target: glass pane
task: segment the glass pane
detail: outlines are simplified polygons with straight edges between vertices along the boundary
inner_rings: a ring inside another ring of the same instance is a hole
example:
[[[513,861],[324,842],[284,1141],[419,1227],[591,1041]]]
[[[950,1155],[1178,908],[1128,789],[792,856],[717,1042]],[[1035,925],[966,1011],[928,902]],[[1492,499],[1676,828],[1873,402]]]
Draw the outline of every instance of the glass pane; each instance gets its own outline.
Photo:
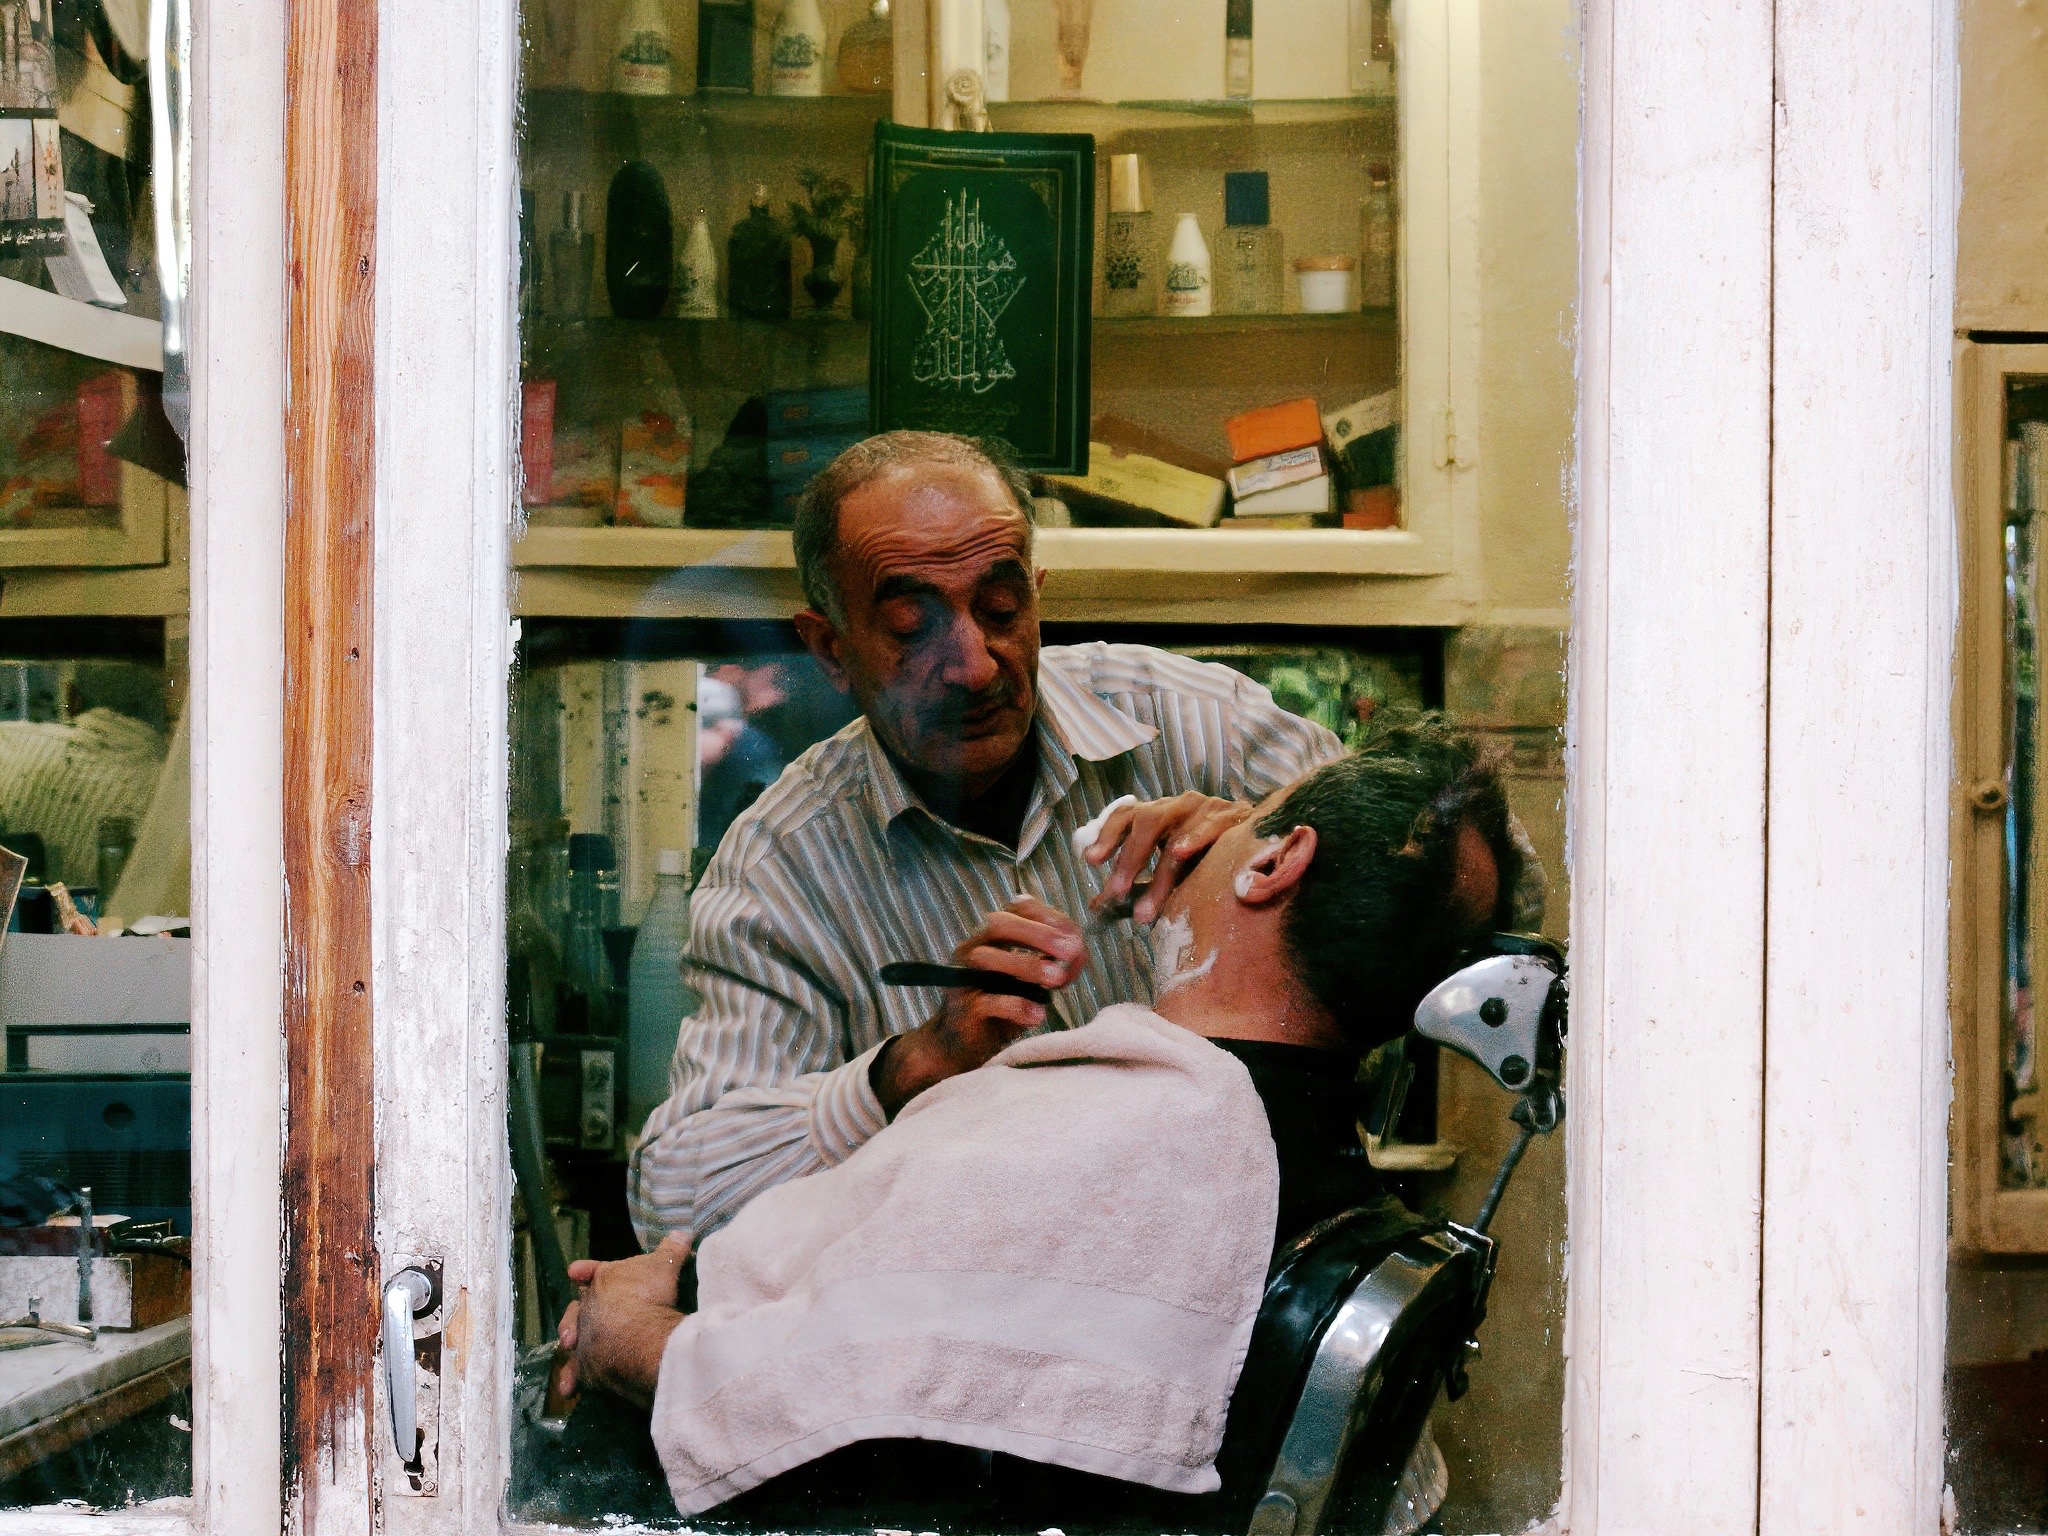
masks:
[[[1995,1138],[1992,1200],[2007,1203],[2048,1187],[2048,1153],[2044,1153],[2032,977],[2042,929],[2040,778],[2040,514],[2048,505],[2048,378],[2010,374],[2003,380],[2002,515],[1998,523],[2002,568],[2003,648],[1991,662],[2002,666],[2004,760],[2000,924],[1978,940],[1995,946],[2000,963],[1997,1031],[1981,1041],[1997,1048],[1995,1114],[1978,1120]],[[2022,1251],[1974,1253],[1961,1246],[1951,1267],[1949,1350],[1949,1480],[1959,1532],[1984,1533],[2039,1529],[2048,1519],[2048,1296],[2039,1253],[2048,1246],[2048,1229],[2024,1206],[1991,1237],[1990,1247]],[[1958,1060],[1958,1095],[1974,1093],[1979,1062]],[[1958,1201],[1975,1173],[1977,1157],[1958,1158]]]
[[[1409,1242],[1448,1297],[1400,1363],[1326,1526],[1474,1531],[1527,1528],[1557,1501],[1562,1413],[1563,1146],[1538,1134],[1498,1208],[1482,1357],[1457,1368],[1484,1245],[1464,1236],[1516,1139],[1515,1106],[1544,1126],[1557,1069],[1544,947],[1491,959],[1532,987],[1525,1061],[1492,1064],[1446,1015],[1427,1039],[1406,1026],[1486,929],[1566,937],[1562,748],[1577,105],[1574,10],[1547,3],[1484,23],[1517,70],[1481,76],[1427,8],[1337,0],[1291,5],[870,0],[524,1],[521,506],[517,510],[508,927],[517,1372],[509,1507],[528,1520],[714,1519],[751,1529],[1242,1529],[1274,1466],[1316,1335],[1276,1334],[1290,1283],[1350,1286]],[[1381,799],[1358,786],[1412,770],[1456,806],[1323,871],[1418,852],[1442,880],[1467,867],[1442,839],[1478,832],[1472,886],[1339,918],[1322,940],[1216,942],[1215,912],[1276,915],[1254,831],[1310,776],[1359,815]],[[964,95],[1001,138],[955,132],[931,152],[992,175],[987,145],[1050,156],[1085,135],[1093,158],[1087,280],[1070,294],[980,181],[947,186],[949,221],[885,246],[911,202],[902,160],[877,189],[870,155],[931,118],[922,55],[932,37],[983,62]],[[1137,1116],[1090,1104],[1095,1069],[1060,1065],[1073,1095],[1027,1110],[1001,1049],[1059,1052],[1132,1016],[1229,1043],[1195,1055],[1248,1093],[1228,1115],[1126,1145]],[[1003,469],[1028,449],[993,405],[972,442],[876,432],[934,427],[888,381],[1060,392],[1057,337],[1085,335],[1086,473]],[[1128,1395],[1189,1341],[1126,1299],[1212,1263],[1228,1232],[1244,1239],[1235,1326],[1264,1314],[1241,1390],[1213,1335],[1188,1357],[1222,1373],[1164,1407]],[[576,1394],[562,1391],[557,1320],[600,1263],[596,1287],[637,1284],[645,1341],[703,1340],[726,1384],[678,1408],[707,1359],[613,1354],[622,1333],[583,1339]],[[1178,878],[1119,817],[1132,869],[1083,859],[1073,837],[1125,793],[1201,852],[1160,913],[1098,914],[1105,881]],[[1077,944],[1048,1000],[884,978],[886,965],[992,959],[963,940],[994,921],[1000,954]],[[888,1169],[919,1237],[833,1268],[817,1247]],[[907,1382],[887,1362],[968,1335],[1007,1355],[981,1401],[956,1357]],[[1450,165],[1448,123],[1413,105],[1481,91],[1488,167]],[[1076,1431],[1085,1399],[1128,1409],[1186,1470],[1142,1466],[1107,1425]],[[1455,276],[1448,222],[1404,227],[1403,207],[1447,208],[1458,195],[1480,207],[1485,251]],[[1305,1255],[1356,1242],[1358,1271],[1266,1268],[1326,1217]],[[1047,1258],[1087,1250],[1154,1277],[1092,1285]],[[1274,1170],[1273,1215],[1232,1204],[1246,1168]],[[929,1226],[946,1212],[994,1247],[948,1252]],[[1459,439],[1450,402],[1469,399],[1497,437]],[[1032,928],[990,918],[1015,895],[1045,903]],[[1188,1011],[1229,981],[1230,1022]],[[1454,541],[1449,512],[1462,482],[1474,525]],[[1233,1124],[1253,1151],[1213,1167]],[[1116,1386],[1078,1386],[1114,1352]]]
[[[154,348],[162,306],[156,271],[145,33],[138,10],[29,1],[0,6],[0,333],[0,915],[0,1509],[73,1500],[104,1509],[191,1492],[189,843],[183,447],[164,412],[159,371],[133,365]]]

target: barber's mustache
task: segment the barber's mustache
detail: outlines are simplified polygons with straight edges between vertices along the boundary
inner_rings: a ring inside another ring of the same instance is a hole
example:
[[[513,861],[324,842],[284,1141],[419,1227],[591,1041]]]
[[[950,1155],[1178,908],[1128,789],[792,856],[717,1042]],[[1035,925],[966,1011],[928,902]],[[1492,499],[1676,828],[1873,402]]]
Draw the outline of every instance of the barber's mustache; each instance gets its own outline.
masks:
[[[1021,689],[1013,679],[1001,678],[981,691],[953,690],[926,704],[917,711],[920,722],[928,728],[957,722],[969,716],[983,714],[1011,706],[1018,702]]]

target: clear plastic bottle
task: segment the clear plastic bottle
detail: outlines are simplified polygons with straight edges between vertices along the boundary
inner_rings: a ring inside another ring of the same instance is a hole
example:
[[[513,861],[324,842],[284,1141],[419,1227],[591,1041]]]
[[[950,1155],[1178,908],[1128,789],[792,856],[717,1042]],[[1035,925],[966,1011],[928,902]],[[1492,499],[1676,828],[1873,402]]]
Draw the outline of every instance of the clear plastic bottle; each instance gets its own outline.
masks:
[[[618,869],[611,839],[603,834],[577,833],[569,838],[569,903],[566,964],[568,984],[586,999],[590,1033],[613,1034],[611,1005],[612,975],[604,944],[603,929],[616,924],[618,912]]]
[[[676,850],[661,850],[657,858],[657,877],[652,901],[640,922],[632,950],[628,978],[628,1047],[627,1098],[629,1123],[636,1127],[668,1096],[670,1066],[681,1022],[699,1009],[702,999],[683,977],[682,964],[689,928],[689,903],[684,854]]]

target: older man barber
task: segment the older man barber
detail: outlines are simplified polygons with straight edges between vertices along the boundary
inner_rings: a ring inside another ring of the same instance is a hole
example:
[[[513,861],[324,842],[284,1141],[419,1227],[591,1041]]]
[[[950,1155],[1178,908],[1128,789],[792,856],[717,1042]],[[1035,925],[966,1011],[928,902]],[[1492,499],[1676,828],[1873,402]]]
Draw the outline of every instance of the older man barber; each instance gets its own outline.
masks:
[[[648,1247],[676,1229],[705,1236],[765,1188],[844,1160],[919,1091],[986,1062],[1010,1042],[1047,1021],[1045,1006],[1001,994],[883,988],[877,973],[890,960],[947,957],[1047,985],[1057,1024],[1078,1025],[1113,1003],[1151,998],[1151,952],[1143,932],[1184,868],[1263,798],[1343,751],[1331,732],[1278,709],[1265,690],[1235,672],[1138,645],[1042,647],[1027,484],[963,439],[906,431],[874,437],[842,454],[812,484],[795,524],[795,557],[809,609],[795,620],[805,644],[864,717],[800,758],[731,826],[695,895],[689,957],[703,1009],[682,1026],[667,1100],[649,1119],[633,1164],[633,1220]],[[1093,921],[1078,940],[1052,914],[1078,917],[1126,898],[1158,855],[1131,921]],[[1074,835],[1128,795],[1082,852]]]

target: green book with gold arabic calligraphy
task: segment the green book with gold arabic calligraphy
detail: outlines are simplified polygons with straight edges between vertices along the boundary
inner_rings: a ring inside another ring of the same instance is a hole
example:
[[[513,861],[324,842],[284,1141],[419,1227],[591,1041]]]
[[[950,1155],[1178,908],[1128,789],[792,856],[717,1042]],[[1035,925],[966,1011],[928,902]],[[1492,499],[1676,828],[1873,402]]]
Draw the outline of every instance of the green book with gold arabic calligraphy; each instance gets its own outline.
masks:
[[[877,123],[872,172],[871,257],[874,285],[870,371],[872,423],[876,431],[909,428],[954,432],[1003,441],[1024,468],[1048,473],[1083,474],[1087,471],[1090,374],[1088,306],[1092,274],[1094,143],[1091,135],[951,132],[911,128]]]

